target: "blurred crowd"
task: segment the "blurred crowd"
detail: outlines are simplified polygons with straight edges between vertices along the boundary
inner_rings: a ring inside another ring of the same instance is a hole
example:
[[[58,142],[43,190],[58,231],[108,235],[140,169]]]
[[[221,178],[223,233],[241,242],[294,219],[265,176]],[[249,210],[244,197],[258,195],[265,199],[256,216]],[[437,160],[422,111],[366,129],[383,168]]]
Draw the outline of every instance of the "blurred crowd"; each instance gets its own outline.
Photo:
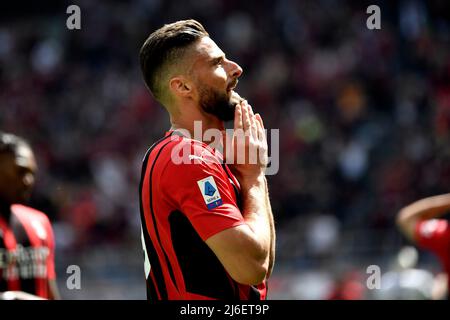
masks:
[[[297,298],[330,298],[341,282],[350,279],[352,298],[364,297],[365,268],[372,263],[387,267],[405,241],[395,229],[395,215],[401,207],[421,197],[450,192],[450,7],[448,2],[439,0],[378,1],[381,11],[381,30],[369,30],[366,26],[368,2],[327,0],[307,1],[276,1],[198,0],[194,2],[153,0],[119,1],[87,1],[37,3],[28,5],[8,4],[0,15],[0,130],[15,133],[29,140],[38,158],[39,170],[32,205],[48,214],[54,225],[60,270],[64,277],[64,263],[102,266],[101,256],[106,253],[117,269],[103,265],[110,278],[126,279],[126,272],[134,274],[133,279],[143,279],[139,226],[138,186],[142,159],[147,148],[170,127],[166,112],[151,97],[144,85],[138,63],[139,48],[149,33],[162,25],[179,19],[194,18],[200,21],[227,55],[243,67],[244,72],[236,90],[262,115],[266,127],[280,130],[280,171],[268,178],[278,233],[277,265],[275,269],[272,297]],[[75,3],[81,7],[81,30],[67,30],[65,7]],[[117,289],[118,298],[144,297],[144,281],[139,295]],[[437,273],[437,264],[430,258],[428,265]],[[296,282],[286,281],[295,277],[302,286],[292,287]],[[121,281],[118,287],[127,290],[127,281]],[[120,269],[124,260],[130,267]],[[66,293],[66,297],[76,297],[74,293]]]

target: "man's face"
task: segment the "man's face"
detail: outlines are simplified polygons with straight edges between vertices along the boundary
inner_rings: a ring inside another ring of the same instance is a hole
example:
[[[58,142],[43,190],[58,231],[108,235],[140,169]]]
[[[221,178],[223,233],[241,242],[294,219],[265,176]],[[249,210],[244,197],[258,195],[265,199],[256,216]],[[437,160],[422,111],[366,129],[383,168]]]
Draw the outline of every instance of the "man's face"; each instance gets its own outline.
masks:
[[[0,199],[8,204],[23,203],[29,199],[35,180],[35,175],[37,168],[36,162],[32,152],[28,146],[19,146],[15,155],[12,153],[6,153],[0,154]]]
[[[233,120],[235,107],[241,98],[233,89],[237,84],[238,78],[242,73],[242,69],[239,65],[232,61],[228,60],[222,50],[208,37],[203,37],[195,46],[194,51],[193,66],[191,71],[198,94],[198,102],[203,111],[213,115],[224,121]]]

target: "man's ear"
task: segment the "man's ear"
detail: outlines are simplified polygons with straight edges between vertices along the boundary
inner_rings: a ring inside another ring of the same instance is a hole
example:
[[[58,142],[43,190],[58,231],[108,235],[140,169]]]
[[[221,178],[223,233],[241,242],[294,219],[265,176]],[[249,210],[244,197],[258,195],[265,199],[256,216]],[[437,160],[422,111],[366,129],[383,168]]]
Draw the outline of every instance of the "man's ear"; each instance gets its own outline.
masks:
[[[188,97],[192,95],[193,91],[193,87],[190,81],[186,81],[188,80],[184,77],[182,76],[177,76],[170,79],[169,84],[170,89],[174,95],[182,97]]]

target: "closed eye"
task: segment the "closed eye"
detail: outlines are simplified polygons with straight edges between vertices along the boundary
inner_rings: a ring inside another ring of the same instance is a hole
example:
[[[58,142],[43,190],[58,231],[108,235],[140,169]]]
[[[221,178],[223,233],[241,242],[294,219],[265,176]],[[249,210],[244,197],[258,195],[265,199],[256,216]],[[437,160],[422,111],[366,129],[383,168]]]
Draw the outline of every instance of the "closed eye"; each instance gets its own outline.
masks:
[[[31,175],[34,177],[35,176],[35,172],[31,168],[20,166],[18,166],[18,173],[20,176]]]
[[[223,62],[224,58],[223,57],[219,57],[212,60],[212,65],[219,65]]]

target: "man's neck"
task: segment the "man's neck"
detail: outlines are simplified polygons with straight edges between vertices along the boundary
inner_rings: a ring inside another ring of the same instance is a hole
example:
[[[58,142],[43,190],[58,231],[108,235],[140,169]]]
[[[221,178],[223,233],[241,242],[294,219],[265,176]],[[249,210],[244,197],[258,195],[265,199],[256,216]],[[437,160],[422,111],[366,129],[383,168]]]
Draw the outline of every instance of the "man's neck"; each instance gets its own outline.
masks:
[[[220,120],[216,117],[211,115],[202,114],[198,113],[197,115],[191,115],[176,117],[171,116],[170,120],[172,125],[170,130],[174,130],[185,131],[189,132],[190,138],[204,142],[203,140],[204,134],[207,130],[212,130],[210,129],[221,131],[225,130],[224,122]]]
[[[11,204],[9,204],[5,202],[0,200],[0,217],[4,218],[8,222],[11,215]]]

